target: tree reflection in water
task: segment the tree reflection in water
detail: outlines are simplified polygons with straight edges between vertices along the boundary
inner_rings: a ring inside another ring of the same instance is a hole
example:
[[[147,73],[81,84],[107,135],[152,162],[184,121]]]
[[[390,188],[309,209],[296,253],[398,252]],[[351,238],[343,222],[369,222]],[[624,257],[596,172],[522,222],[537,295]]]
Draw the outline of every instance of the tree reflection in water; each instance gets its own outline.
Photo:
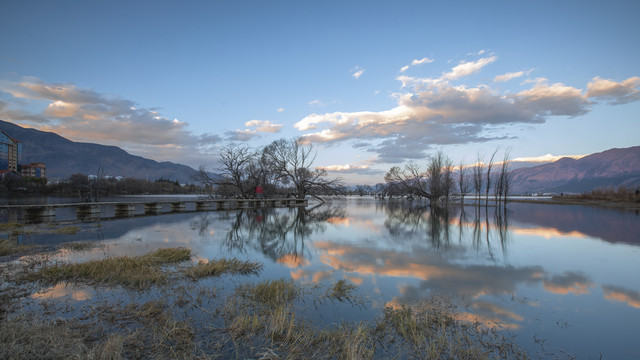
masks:
[[[432,207],[425,202],[417,201],[409,202],[401,200],[376,200],[376,210],[384,212],[386,216],[384,225],[393,241],[399,244],[418,241],[429,246],[436,251],[446,251],[453,245],[462,245],[468,238],[477,252],[485,248],[493,260],[496,243],[505,256],[509,237],[507,213],[486,207],[479,208],[475,207],[470,212],[466,206]],[[308,246],[312,234],[322,233],[332,218],[343,218],[347,216],[346,202],[334,202],[321,204],[310,208],[301,207],[282,209],[266,208],[260,209],[231,211],[223,213],[220,219],[229,221],[230,226],[225,235],[223,245],[230,251],[243,253],[248,249],[257,251],[276,261],[288,256],[290,260],[302,261],[310,256]],[[203,216],[192,225],[203,236],[212,222],[218,221],[208,216]],[[457,227],[458,236],[453,235],[452,229]]]
[[[452,226],[457,225],[458,229],[458,243],[463,243],[466,238],[467,229],[472,228],[472,244],[478,252],[482,247],[486,247],[492,259],[494,243],[498,243],[505,256],[509,237],[508,224],[508,213],[500,208],[481,207],[473,207],[472,220],[466,206],[432,207],[425,203],[417,202],[409,204],[405,201],[382,201],[377,204],[378,209],[385,209],[387,216],[385,225],[391,235],[399,241],[408,241],[417,237],[422,237],[435,250],[446,251],[452,244]]]
[[[323,232],[330,218],[337,217],[344,217],[346,210],[344,202],[335,202],[322,204],[309,208],[302,207],[282,209],[267,208],[251,210],[242,210],[224,213],[223,219],[231,220],[231,225],[225,236],[223,244],[228,250],[241,253],[246,251],[246,247],[256,250],[277,261],[286,257],[302,260],[309,255],[308,243],[311,234]],[[210,219],[204,218],[196,226],[202,234],[210,224]]]

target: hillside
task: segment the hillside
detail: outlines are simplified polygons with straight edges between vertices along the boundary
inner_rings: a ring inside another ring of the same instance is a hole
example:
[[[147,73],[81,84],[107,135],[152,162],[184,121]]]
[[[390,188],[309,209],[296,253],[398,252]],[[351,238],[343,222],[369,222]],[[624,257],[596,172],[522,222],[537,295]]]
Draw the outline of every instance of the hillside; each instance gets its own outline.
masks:
[[[193,182],[192,178],[198,171],[188,166],[169,162],[159,162],[130,154],[118,147],[71,141],[54,133],[25,128],[19,126],[12,123],[0,120],[0,128],[15,139],[22,142],[22,157],[20,163],[25,164],[32,162],[46,162],[48,178],[65,178],[74,173],[96,174],[101,164],[105,175],[118,176],[153,180],[161,178],[176,180],[182,183]]]
[[[640,187],[640,145],[630,148],[612,149],[586,156],[580,159],[563,158],[555,162],[533,167],[516,169],[512,171],[511,193],[516,194],[524,193],[557,192],[567,192],[578,193],[592,190],[596,188],[613,186],[617,187],[623,185],[629,187]]]

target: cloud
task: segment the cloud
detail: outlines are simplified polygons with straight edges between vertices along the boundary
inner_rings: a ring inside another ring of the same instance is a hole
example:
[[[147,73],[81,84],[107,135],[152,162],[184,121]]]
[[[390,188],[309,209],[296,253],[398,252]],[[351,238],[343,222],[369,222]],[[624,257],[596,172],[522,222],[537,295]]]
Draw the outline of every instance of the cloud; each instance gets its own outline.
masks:
[[[446,73],[442,76],[444,80],[445,79],[451,80],[470,75],[479,71],[487,65],[492,63],[498,59],[495,55],[490,57],[482,58],[478,60],[474,61],[463,61],[453,68],[450,72]]]
[[[401,75],[396,78],[401,82],[401,92],[392,95],[396,100],[396,105],[386,110],[349,112],[313,113],[299,120],[294,127],[302,133],[301,138],[308,143],[322,143],[357,142],[362,149],[377,154],[378,161],[393,163],[412,159],[423,158],[426,152],[438,146],[456,144],[478,143],[512,137],[507,133],[489,132],[515,124],[541,124],[557,116],[576,117],[588,113],[593,105],[592,99],[607,99],[614,104],[640,100],[639,90],[640,78],[636,76],[620,82],[595,78],[587,85],[587,91],[560,83],[553,83],[542,77],[522,81],[526,88],[518,92],[502,92],[486,84],[472,86],[461,84],[452,84],[451,81],[479,71],[498,59],[495,55],[472,61],[463,61],[444,73],[438,78],[421,78]],[[521,72],[505,74],[493,78],[501,80],[529,74],[530,70]]]
[[[283,108],[278,108],[277,111],[279,112],[283,112],[286,110]]]
[[[80,88],[72,84],[62,83],[51,84],[34,77],[26,77],[17,82],[0,81],[0,91],[14,96],[11,103],[0,103],[0,116],[4,119],[20,124],[29,125],[43,131],[53,131],[62,136],[77,141],[94,142],[120,146],[130,151],[135,149],[138,155],[146,156],[160,160],[171,160],[184,162],[184,155],[195,161],[199,161],[206,156],[206,151],[222,140],[219,136],[210,134],[194,135],[187,129],[188,123],[164,116],[155,109],[140,108],[132,101],[113,95],[102,94],[93,90]]]
[[[385,173],[383,171],[371,168],[371,163],[374,163],[374,161],[370,160],[362,164],[354,164],[332,165],[318,167],[318,169],[322,169],[328,172],[337,173],[343,173],[365,175],[382,175]]]
[[[404,72],[408,70],[411,66],[415,66],[427,63],[431,63],[435,60],[427,57],[425,57],[421,59],[413,59],[410,65],[403,66],[400,70],[400,72]]]
[[[640,309],[640,292],[636,291],[626,288],[618,286],[610,285],[605,285],[601,287],[603,288],[604,294],[605,299],[625,303],[630,306],[636,308]]]
[[[314,99],[316,100],[309,101],[308,104],[309,106],[314,107],[322,107],[326,106],[323,102],[318,99]]]
[[[522,157],[514,158],[511,162],[526,162],[545,163],[554,162],[563,158],[568,157],[566,158],[579,159],[588,155],[587,154],[579,155],[557,155],[547,154],[542,156],[532,157]]]
[[[508,73],[496,76],[493,80],[495,82],[505,82],[515,78],[521,77],[526,73],[523,71],[520,71],[516,72]]]
[[[412,60],[411,65],[414,66],[423,64],[427,63],[431,63],[434,62],[434,59],[433,59],[425,57],[421,59],[416,59]]]
[[[237,130],[224,132],[226,136],[225,140],[230,141],[234,141],[245,142],[253,139],[260,136],[257,132],[249,129],[242,130],[238,129]]]
[[[640,100],[640,77],[631,77],[621,82],[595,77],[587,86],[587,92],[586,96],[590,98],[597,98],[610,101],[608,103],[615,105],[627,103]]]
[[[566,295],[570,293],[577,295],[588,294],[589,292],[589,288],[593,286],[593,284],[584,274],[573,272],[566,272],[561,275],[552,276],[550,279],[543,280],[543,286],[545,290],[555,294]]]
[[[264,120],[252,120],[248,121],[243,124],[247,127],[254,127],[257,132],[276,133],[280,131],[283,125],[281,124],[275,124],[270,121]]]
[[[366,70],[360,67],[361,66],[357,66],[351,70],[352,74],[352,77],[356,78],[354,79],[359,79],[363,74],[365,71]]]

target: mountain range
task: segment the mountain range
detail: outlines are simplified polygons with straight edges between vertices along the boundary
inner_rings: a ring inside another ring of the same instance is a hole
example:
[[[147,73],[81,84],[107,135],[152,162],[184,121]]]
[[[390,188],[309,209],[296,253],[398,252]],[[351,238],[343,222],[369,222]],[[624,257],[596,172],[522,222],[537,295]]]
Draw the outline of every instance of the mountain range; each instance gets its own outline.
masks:
[[[640,145],[628,148],[616,148],[593,154],[577,159],[565,157],[554,162],[533,167],[515,169],[511,173],[510,193],[514,194],[529,193],[578,193],[587,192],[597,188],[625,186],[629,188],[635,188],[640,187]]]
[[[130,154],[118,147],[89,143],[71,141],[54,133],[21,127],[12,123],[0,120],[0,130],[22,143],[22,152],[20,163],[41,162],[46,163],[46,173],[48,178],[66,178],[75,173],[93,175],[97,174],[101,165],[105,175],[154,180],[161,178],[168,179],[182,183],[194,183],[193,176],[199,172],[188,166],[170,162],[159,162]]]
[[[161,178],[176,180],[182,183],[192,182],[198,171],[188,166],[170,162],[159,162],[130,154],[118,147],[71,141],[54,133],[21,127],[12,123],[0,120],[0,129],[15,139],[22,142],[22,154],[21,163],[46,162],[48,178],[65,178],[74,173],[96,174],[101,165],[105,175],[120,176],[154,180]],[[511,173],[510,194],[534,193],[579,193],[603,187],[617,187],[622,185],[632,188],[640,187],[640,146],[620,149],[612,149],[586,156],[579,159],[563,158],[551,163],[530,167],[514,169]]]

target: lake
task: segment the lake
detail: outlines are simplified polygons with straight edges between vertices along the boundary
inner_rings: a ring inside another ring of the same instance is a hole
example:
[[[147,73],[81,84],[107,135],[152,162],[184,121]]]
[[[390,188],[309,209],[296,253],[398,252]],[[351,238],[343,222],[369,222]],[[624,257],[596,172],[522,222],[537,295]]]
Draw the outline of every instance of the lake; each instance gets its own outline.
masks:
[[[534,357],[565,355],[587,358],[623,359],[640,358],[640,346],[637,333],[640,321],[640,216],[637,211],[585,206],[519,203],[508,203],[506,211],[493,207],[456,206],[435,210],[420,202],[400,199],[383,200],[366,197],[347,197],[322,205],[294,208],[199,212],[104,220],[99,223],[81,223],[77,234],[27,234],[14,237],[21,244],[54,244],[71,241],[99,241],[102,246],[71,255],[63,251],[55,254],[54,259],[78,261],[123,255],[139,255],[164,247],[188,247],[201,259],[228,257],[257,260],[265,265],[259,279],[289,279],[306,284],[321,284],[344,280],[357,286],[357,293],[364,298],[363,305],[354,310],[332,309],[313,321],[326,324],[342,320],[367,321],[378,315],[385,306],[416,304],[435,295],[445,296],[457,305],[462,317],[496,329],[511,337]],[[32,297],[75,302],[89,302],[106,297],[105,292],[86,286],[57,286]]]

